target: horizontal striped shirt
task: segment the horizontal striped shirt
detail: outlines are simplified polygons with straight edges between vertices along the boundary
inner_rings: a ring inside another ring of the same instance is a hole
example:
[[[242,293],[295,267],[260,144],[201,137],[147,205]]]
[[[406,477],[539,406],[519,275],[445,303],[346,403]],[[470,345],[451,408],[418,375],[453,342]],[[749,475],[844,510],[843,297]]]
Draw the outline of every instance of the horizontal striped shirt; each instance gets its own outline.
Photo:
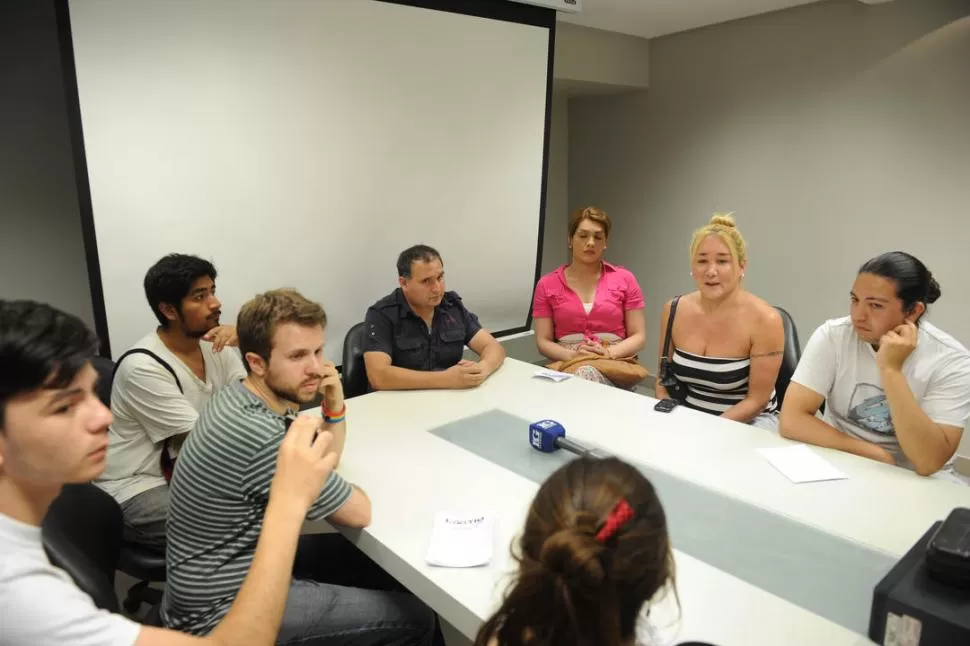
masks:
[[[251,565],[262,526],[280,444],[285,433],[285,418],[272,411],[239,382],[218,392],[204,409],[179,454],[170,488],[170,504],[167,528],[167,581],[161,615],[166,626],[189,633],[206,634],[213,629],[228,611]],[[336,512],[348,501],[352,492],[351,485],[334,471],[307,515],[308,520],[319,520]]]
[[[719,358],[693,354],[675,348],[671,364],[671,369],[676,377],[687,387],[685,406],[715,415],[721,414],[747,397],[749,384],[750,358]],[[763,412],[769,413],[777,411],[777,400],[776,395],[773,390],[769,401]]]

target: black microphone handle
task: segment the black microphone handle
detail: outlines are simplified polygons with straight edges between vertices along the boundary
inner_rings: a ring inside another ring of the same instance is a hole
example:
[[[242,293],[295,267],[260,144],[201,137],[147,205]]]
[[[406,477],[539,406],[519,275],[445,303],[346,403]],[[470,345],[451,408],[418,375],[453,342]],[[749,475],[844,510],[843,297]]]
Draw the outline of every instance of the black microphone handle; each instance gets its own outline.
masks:
[[[556,447],[570,452],[582,457],[608,457],[608,454],[600,450],[590,448],[580,442],[574,441],[564,436],[556,438],[555,443]]]

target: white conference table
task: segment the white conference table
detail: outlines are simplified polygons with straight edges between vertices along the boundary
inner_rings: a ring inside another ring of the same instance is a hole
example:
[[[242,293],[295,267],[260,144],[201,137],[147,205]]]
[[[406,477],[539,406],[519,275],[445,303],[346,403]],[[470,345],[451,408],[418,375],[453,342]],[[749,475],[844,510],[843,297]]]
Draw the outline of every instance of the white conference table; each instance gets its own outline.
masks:
[[[590,442],[622,458],[658,469],[716,492],[898,558],[937,520],[970,500],[969,488],[952,482],[921,477],[909,471],[834,451],[815,449],[848,475],[849,480],[793,485],[755,450],[790,444],[774,433],[680,408],[669,414],[653,412],[653,398],[575,379],[557,383],[532,377],[537,366],[510,359],[479,388],[463,391],[374,392],[348,401],[348,436],[339,472],[368,492],[373,504],[373,523],[363,531],[342,529],[363,551],[471,640],[499,602],[508,574],[516,569],[507,549],[519,533],[537,484],[428,431],[495,408],[530,421],[551,418],[563,423],[569,437]],[[673,641],[701,640],[722,646],[796,644],[860,645],[872,643],[859,634],[676,549],[674,542],[680,613],[669,594],[651,610],[654,623]],[[433,517],[442,510],[493,512],[497,521],[495,555],[489,567],[450,570],[426,565],[425,558]],[[522,443],[527,443],[527,428],[522,428]]]

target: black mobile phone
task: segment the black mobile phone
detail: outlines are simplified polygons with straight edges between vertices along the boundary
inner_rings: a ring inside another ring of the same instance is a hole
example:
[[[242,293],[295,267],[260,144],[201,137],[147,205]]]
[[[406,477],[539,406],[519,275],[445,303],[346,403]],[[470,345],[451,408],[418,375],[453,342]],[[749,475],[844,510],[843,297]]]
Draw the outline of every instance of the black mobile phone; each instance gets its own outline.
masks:
[[[679,404],[677,400],[669,398],[661,400],[654,406],[654,410],[659,412],[668,413],[675,409]]]

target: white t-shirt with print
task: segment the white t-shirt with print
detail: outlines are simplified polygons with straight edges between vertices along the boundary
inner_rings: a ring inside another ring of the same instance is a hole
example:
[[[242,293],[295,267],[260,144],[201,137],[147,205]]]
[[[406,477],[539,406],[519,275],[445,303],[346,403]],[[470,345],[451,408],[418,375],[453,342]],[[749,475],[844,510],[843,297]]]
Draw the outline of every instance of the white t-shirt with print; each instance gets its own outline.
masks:
[[[915,470],[914,466],[904,454],[896,436],[887,399],[882,387],[875,349],[856,334],[849,317],[826,321],[812,334],[791,380],[826,397],[825,421],[850,436],[880,445],[892,454],[899,466]],[[902,365],[902,372],[921,409],[934,423],[963,428],[970,414],[970,352],[954,338],[928,322],[921,321],[918,328],[917,347]]]
[[[132,646],[136,641],[141,629],[140,625],[124,617],[97,608],[90,597],[77,587],[67,573],[51,564],[43,548],[40,528],[24,524],[0,513],[0,646]]]
[[[217,354],[209,342],[202,341],[200,345],[205,365],[206,381],[200,380],[191,369],[166,347],[154,330],[132,347],[148,349],[160,357],[174,369],[184,392],[180,392],[171,374],[153,358],[144,354],[132,354],[119,364],[112,384],[111,405],[114,421],[110,429],[106,468],[96,484],[121,503],[143,492],[165,484],[160,465],[162,442],[167,438],[190,431],[194,426],[200,412],[216,391],[247,376],[238,349],[227,347]]]

